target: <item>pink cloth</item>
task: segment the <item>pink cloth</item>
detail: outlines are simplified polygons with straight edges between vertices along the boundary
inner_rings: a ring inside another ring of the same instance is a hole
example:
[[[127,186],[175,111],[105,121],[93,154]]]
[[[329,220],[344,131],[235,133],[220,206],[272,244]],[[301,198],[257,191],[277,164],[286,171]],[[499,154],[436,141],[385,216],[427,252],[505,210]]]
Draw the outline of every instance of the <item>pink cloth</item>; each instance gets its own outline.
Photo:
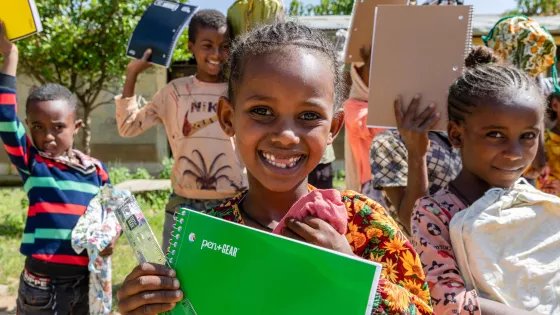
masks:
[[[348,219],[347,210],[339,191],[332,189],[326,190],[316,190],[312,191],[298,200],[291,208],[272,233],[279,234],[285,226],[285,220],[288,218],[302,219],[309,215],[319,218],[327,222],[341,234],[345,235],[347,231]]]
[[[361,186],[372,178],[370,162],[370,148],[374,138],[377,134],[387,129],[384,128],[367,128],[368,103],[356,100],[357,99],[350,98],[344,103],[345,123],[347,136],[350,146],[352,152],[357,165]]]

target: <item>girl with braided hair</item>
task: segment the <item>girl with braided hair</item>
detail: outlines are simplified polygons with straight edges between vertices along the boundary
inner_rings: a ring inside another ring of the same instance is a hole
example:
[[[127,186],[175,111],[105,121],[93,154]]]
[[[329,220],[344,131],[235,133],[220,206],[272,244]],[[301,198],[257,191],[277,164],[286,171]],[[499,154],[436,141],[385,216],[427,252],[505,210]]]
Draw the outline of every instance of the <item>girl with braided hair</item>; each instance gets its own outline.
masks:
[[[234,45],[230,57],[230,72],[228,97],[221,99],[218,112],[222,128],[230,137],[235,135],[237,151],[247,168],[249,189],[225,204],[207,212],[207,214],[269,232],[275,229],[293,205],[315,188],[308,185],[308,174],[318,165],[327,146],[331,144],[341,129],[344,115],[341,110],[345,88],[344,79],[337,61],[337,54],[328,40],[318,32],[296,23],[288,22],[261,27],[245,35]],[[283,235],[326,248],[384,264],[373,307],[373,314],[432,314],[427,286],[417,253],[384,208],[366,197],[347,190],[340,195],[348,214],[347,233],[342,235],[328,223],[316,217],[307,217],[301,220],[288,217]],[[119,292],[119,309],[122,314],[156,314],[173,308],[182,295],[173,271],[162,265],[146,264],[134,268]],[[277,282],[274,270],[263,276]],[[298,279],[293,279],[294,285],[298,285]]]
[[[466,60],[467,69],[449,89],[448,104],[448,134],[450,142],[460,150],[463,166],[457,177],[446,187],[433,195],[419,199],[415,205],[411,219],[412,242],[421,254],[421,259],[430,288],[434,310],[438,314],[530,314],[525,311],[481,297],[475,290],[468,290],[457,261],[450,235],[450,222],[455,215],[470,206],[492,188],[508,188],[513,186],[531,164],[537,152],[539,135],[543,131],[544,99],[534,79],[515,67],[504,64],[489,48],[480,47],[473,50]]]

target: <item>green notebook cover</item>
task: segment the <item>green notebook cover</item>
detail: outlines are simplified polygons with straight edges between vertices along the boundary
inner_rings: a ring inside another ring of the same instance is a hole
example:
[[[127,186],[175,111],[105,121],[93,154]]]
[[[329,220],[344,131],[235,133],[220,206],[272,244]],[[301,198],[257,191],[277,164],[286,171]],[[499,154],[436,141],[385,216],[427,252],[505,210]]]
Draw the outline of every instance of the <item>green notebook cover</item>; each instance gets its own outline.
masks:
[[[189,210],[183,209],[178,213],[168,258],[170,265],[175,269],[183,290],[198,315],[210,315],[221,314],[236,315],[337,314],[370,314],[375,296],[382,265],[367,260],[349,256],[308,244],[265,232]],[[178,306],[170,314],[181,315],[186,313]]]

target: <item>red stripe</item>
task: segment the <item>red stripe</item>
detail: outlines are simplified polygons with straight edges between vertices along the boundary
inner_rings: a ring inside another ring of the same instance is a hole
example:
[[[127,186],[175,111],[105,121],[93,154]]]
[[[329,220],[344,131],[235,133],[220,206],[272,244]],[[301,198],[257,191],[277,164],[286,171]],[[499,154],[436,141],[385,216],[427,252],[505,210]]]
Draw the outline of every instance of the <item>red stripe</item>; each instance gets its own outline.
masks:
[[[57,168],[62,170],[66,170],[69,168],[63,164],[57,162],[49,159],[44,159],[41,155],[37,154],[35,155],[35,159],[37,162],[46,164],[49,168]]]
[[[28,216],[34,216],[40,213],[63,214],[68,214],[80,216],[84,214],[86,207],[81,205],[67,204],[61,204],[53,203],[43,202],[41,203],[37,203],[29,207]]]
[[[101,179],[104,183],[105,182],[109,179],[109,176],[107,172],[102,168],[97,168],[97,173],[100,177],[101,175]]]
[[[60,255],[38,254],[33,254],[32,257],[41,260],[48,261],[48,262],[64,264],[72,265],[87,266],[89,261],[89,258],[85,256],[80,256]]]
[[[0,105],[10,105],[14,106],[16,103],[16,94],[10,93],[0,93]]]
[[[22,157],[24,156],[24,152],[22,147],[21,146],[15,147],[9,146],[5,144],[4,146],[8,154],[13,156]]]

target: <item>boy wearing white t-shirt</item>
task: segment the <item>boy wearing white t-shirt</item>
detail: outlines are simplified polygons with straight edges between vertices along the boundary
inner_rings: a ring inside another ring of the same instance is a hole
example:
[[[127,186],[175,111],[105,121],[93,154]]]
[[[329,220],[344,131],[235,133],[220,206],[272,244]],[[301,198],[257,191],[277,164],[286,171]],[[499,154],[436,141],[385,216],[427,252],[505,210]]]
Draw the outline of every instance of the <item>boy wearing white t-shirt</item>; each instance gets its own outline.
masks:
[[[235,151],[232,140],[220,128],[217,117],[217,105],[220,97],[225,96],[227,92],[227,84],[223,79],[222,68],[228,57],[230,43],[226,17],[217,10],[201,10],[194,15],[189,25],[189,51],[194,55],[197,62],[197,75],[173,80],[157,93],[146,106],[139,108],[134,90],[138,75],[152,65],[147,61],[150,54],[149,49],[141,59],[131,61],[127,67],[126,78],[122,94],[116,97],[116,114],[119,133],[124,137],[134,137],[156,125],[164,124],[175,162],[172,171],[172,179],[173,193],[166,207],[163,241],[163,250],[167,250],[173,223],[173,214],[182,207],[198,210],[205,210],[221,204],[227,199],[233,197],[247,186],[244,168]]]

